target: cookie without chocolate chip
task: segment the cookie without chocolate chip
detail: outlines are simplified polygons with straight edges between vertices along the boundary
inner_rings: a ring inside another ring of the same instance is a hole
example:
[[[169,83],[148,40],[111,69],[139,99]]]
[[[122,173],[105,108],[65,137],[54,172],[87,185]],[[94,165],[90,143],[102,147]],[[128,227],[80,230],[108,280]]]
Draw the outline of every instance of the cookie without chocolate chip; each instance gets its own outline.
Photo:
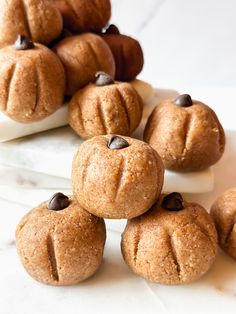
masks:
[[[215,259],[217,252],[217,236],[214,224],[210,216],[205,209],[198,204],[186,202],[179,193],[172,193],[168,195],[162,195],[157,202],[149,211],[141,216],[129,220],[122,236],[121,246],[123,257],[128,266],[138,275],[156,283],[174,285],[188,283],[197,280],[209,270]]]
[[[211,215],[215,223],[218,234],[219,242],[220,247],[229,255],[236,260],[236,224],[235,226],[236,220],[236,188],[231,188],[223,193],[214,203],[211,208]]]
[[[23,265],[26,270],[34,279],[45,284],[62,286],[76,284],[86,279],[94,274],[101,265],[106,235],[105,225],[103,219],[94,216],[81,208],[77,202],[73,197],[68,197],[60,193],[56,193],[50,200],[39,205],[23,217],[18,226],[16,232],[16,243],[18,254]]]
[[[164,162],[165,168],[176,171],[181,171],[185,172],[192,171],[199,171],[205,169],[214,164],[222,157],[225,146],[225,136],[224,131],[214,111],[206,105],[196,100],[192,100],[190,96],[185,94],[178,97],[174,100],[167,100],[155,107],[147,122],[144,133],[144,140],[152,146],[159,154]]]
[[[38,43],[34,43],[24,36],[19,35],[14,45],[5,47],[0,50],[0,110],[6,115],[17,122],[28,123],[40,120],[50,115],[62,106],[64,100],[65,78],[63,67],[57,56],[48,48]]]
[[[97,136],[83,143],[78,149],[74,157],[72,169],[72,182],[74,195],[82,207],[93,214],[101,217],[118,219],[123,218],[131,218],[139,215],[148,210],[157,199],[161,191],[163,183],[164,171],[162,162],[158,154],[147,144],[141,141],[128,137],[113,135],[107,135],[103,136]]]
[[[97,79],[95,84],[90,84],[77,92],[70,101],[68,109],[68,117],[70,125],[81,138],[86,139],[100,135],[111,134],[130,135],[138,126],[142,117],[143,103],[141,98],[131,84],[127,83],[115,83],[111,77],[105,73],[99,71]]]
[[[115,74],[115,62],[111,51],[107,44],[97,35],[90,33],[80,34],[82,35],[72,36],[64,39],[54,46],[53,49],[60,59],[65,69],[67,85],[66,92],[67,96],[71,96],[81,88],[89,83],[94,81],[95,74],[99,71],[103,71],[109,74],[113,79]]]

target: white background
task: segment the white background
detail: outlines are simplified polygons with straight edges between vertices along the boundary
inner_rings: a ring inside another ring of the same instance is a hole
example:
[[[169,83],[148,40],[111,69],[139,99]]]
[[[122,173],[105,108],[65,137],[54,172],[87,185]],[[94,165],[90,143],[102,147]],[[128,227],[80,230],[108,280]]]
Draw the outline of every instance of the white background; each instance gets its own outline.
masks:
[[[140,40],[144,50],[145,56],[145,65],[143,73],[140,77],[151,82],[156,86],[175,88],[202,87],[236,87],[236,0],[112,0],[113,6],[113,10],[112,21],[118,25],[123,33],[131,35]]]

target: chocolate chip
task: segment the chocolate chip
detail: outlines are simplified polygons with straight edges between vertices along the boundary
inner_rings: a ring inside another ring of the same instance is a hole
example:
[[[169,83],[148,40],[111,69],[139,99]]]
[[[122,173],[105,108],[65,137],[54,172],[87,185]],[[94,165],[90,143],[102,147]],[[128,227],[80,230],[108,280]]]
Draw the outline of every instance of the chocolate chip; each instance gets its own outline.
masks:
[[[184,94],[179,96],[175,99],[174,103],[175,105],[183,107],[189,107],[193,105],[193,103],[190,95],[186,94]]]
[[[69,206],[70,202],[69,198],[65,195],[63,193],[57,192],[59,193],[56,193],[49,199],[48,204],[48,209],[50,210],[59,211],[64,209]]]
[[[105,29],[104,33],[107,34],[112,34],[116,35],[120,34],[119,30],[117,26],[113,24],[111,24]]]
[[[33,42],[30,39],[23,35],[18,35],[13,47],[14,47],[15,50],[24,50],[33,49],[35,47]]]
[[[184,208],[183,203],[183,199],[181,194],[177,192],[173,192],[165,196],[162,201],[162,207],[170,211],[178,211],[183,209]]]
[[[118,136],[112,136],[109,141],[108,144],[108,148],[112,150],[116,150],[125,148],[129,146],[129,143],[124,139]]]
[[[103,86],[110,85],[115,83],[112,77],[108,74],[102,71],[100,71],[95,74],[96,80],[95,84],[98,86]]]

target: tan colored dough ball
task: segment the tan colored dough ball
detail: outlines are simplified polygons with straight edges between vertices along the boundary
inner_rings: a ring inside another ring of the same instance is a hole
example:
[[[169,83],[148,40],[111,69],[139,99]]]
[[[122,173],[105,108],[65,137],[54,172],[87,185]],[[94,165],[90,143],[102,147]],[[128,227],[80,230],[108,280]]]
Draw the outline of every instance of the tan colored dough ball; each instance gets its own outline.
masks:
[[[198,171],[205,169],[214,164],[221,158],[224,152],[225,144],[225,136],[223,128],[218,119],[215,113],[211,108],[200,102],[192,99],[189,95],[181,95],[174,100],[167,100],[155,107],[146,125],[144,133],[144,140],[152,146],[158,152],[162,159],[166,168],[171,170],[183,172]]]
[[[51,198],[49,203],[45,202],[36,207],[23,217],[18,226],[16,232],[16,240],[17,252],[24,267],[29,274],[36,280],[45,284],[60,286],[77,284],[91,276],[98,270],[101,264],[106,235],[104,220],[94,216],[81,208],[73,197],[68,198],[60,193],[58,193]]]
[[[147,144],[141,141],[128,137],[113,135],[107,135],[105,136],[97,136],[83,143],[76,152],[74,157],[72,169],[72,183],[74,195],[82,207],[93,214],[101,217],[118,219],[135,217],[147,211],[157,199],[162,189],[164,174],[163,164],[158,154]]]
[[[217,251],[217,236],[214,224],[210,216],[205,209],[198,204],[184,201],[179,193],[172,193],[166,196],[162,195],[154,206],[146,213],[141,216],[129,220],[122,236],[121,246],[123,257],[128,266],[138,275],[153,282],[162,284],[175,285],[189,283],[202,277],[211,267],[216,257]]]
[[[21,36],[14,45],[5,47],[0,50],[0,110],[7,116],[16,121],[24,123],[29,123],[40,120],[50,115],[62,106],[64,100],[65,82],[65,78],[63,66],[57,56],[48,48],[40,44],[34,44]]]
[[[76,93],[71,100],[69,104],[68,111],[69,124],[81,138],[86,139],[99,135],[111,134],[130,135],[138,126],[141,120],[143,107],[143,102],[138,94],[131,84],[127,83],[112,83],[108,85],[106,84],[102,86],[97,86],[94,84],[90,84]]]

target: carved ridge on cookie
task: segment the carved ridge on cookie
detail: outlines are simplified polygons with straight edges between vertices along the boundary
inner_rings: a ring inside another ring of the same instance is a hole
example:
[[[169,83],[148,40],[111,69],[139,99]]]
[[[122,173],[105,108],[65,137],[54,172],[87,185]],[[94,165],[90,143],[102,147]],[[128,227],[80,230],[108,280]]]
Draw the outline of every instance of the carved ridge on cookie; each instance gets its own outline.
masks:
[[[119,88],[117,86],[117,92],[120,102],[121,105],[125,112],[125,114],[127,119],[128,131],[131,132],[131,124],[130,117],[128,109],[126,105],[126,103],[122,94]]]
[[[193,220],[192,223],[196,225],[199,229],[201,233],[205,235],[205,236],[210,242],[214,252],[215,252],[216,248],[215,247],[212,239],[209,233],[200,222],[196,219],[197,220]]]
[[[136,266],[137,261],[137,257],[139,249],[139,245],[141,238],[141,228],[139,225],[135,234],[134,241],[134,250],[133,255],[134,253],[133,257],[135,265]],[[139,220],[140,222],[140,217]]]
[[[230,239],[232,235],[236,221],[236,220],[235,218],[231,227],[230,227],[227,233],[223,242],[223,245],[226,246],[227,246]]]
[[[41,97],[39,97],[41,93],[41,89],[39,75],[37,67],[35,70],[35,86],[36,84],[35,91],[35,102],[32,112],[34,113],[36,110],[38,105],[39,99]]]
[[[106,125],[105,117],[104,112],[102,106],[101,100],[99,95],[97,95],[97,104],[98,116],[100,120],[102,126],[105,134],[109,133],[108,132]]]
[[[59,276],[57,263],[55,251],[54,240],[52,235],[50,233],[47,238],[47,248],[49,260],[51,268],[52,276],[55,281],[59,282]]]
[[[10,72],[10,73],[8,81],[6,88],[7,94],[5,105],[4,111],[7,112],[9,99],[10,96],[11,84],[13,80],[14,75],[16,71],[17,64],[14,64],[11,69]]]
[[[215,126],[218,130],[219,131],[218,134],[218,141],[220,149],[220,153],[221,153],[223,149],[224,152],[225,146],[225,134],[223,128],[222,128],[218,118],[214,111],[210,108],[209,107],[209,112],[216,124],[216,126]]]
[[[174,242],[173,235],[169,235],[169,239],[170,251],[172,259],[176,267],[176,271],[179,278],[181,277],[181,268],[180,264],[178,260],[177,253]]]
[[[99,69],[100,69],[100,62],[96,53],[94,50],[93,46],[92,45],[89,41],[85,42],[87,43],[87,47],[88,46],[91,53],[95,62],[95,66]]]
[[[32,33],[30,27],[28,16],[27,8],[26,7],[26,3],[25,5],[24,0],[20,0],[21,5],[23,14],[24,22],[28,35],[29,38],[32,38]]]
[[[96,9],[95,10],[95,11],[97,14],[97,18],[101,19],[100,20],[101,23],[103,20],[103,15],[100,13],[102,13],[101,8],[98,4],[96,0],[91,0],[86,2],[89,2],[87,3],[91,5],[92,10]]]
[[[72,14],[74,15],[74,18],[79,20],[80,22],[80,18],[78,14],[77,13],[77,12],[72,4],[73,2],[71,4],[70,0],[68,1],[69,0],[65,0],[65,2],[69,9],[71,9]]]
[[[83,131],[85,130],[83,118],[83,116],[82,110],[79,103],[76,107],[78,116],[78,120],[80,121],[80,125]]]
[[[185,135],[183,141],[183,149],[181,155],[182,156],[184,156],[186,152],[187,148],[187,145],[190,134],[191,127],[192,121],[192,115],[190,114],[188,114],[186,118],[186,120],[184,124],[184,133]]]
[[[116,190],[114,200],[116,200],[119,194],[121,186],[122,179],[124,175],[124,170],[125,172],[124,168],[125,164],[123,156],[121,154],[121,160],[119,165],[118,176],[117,174],[116,188],[117,186]]]

